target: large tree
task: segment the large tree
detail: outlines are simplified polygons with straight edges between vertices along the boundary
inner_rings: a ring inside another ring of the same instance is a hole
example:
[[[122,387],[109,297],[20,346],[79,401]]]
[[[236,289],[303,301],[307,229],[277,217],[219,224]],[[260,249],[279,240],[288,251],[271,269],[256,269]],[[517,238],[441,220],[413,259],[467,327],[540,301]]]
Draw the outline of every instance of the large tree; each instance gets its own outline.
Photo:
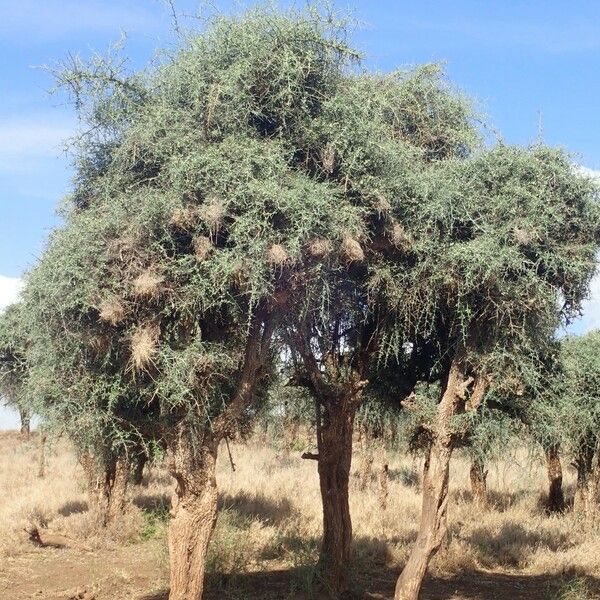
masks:
[[[127,455],[142,442],[166,446],[169,468],[177,483],[169,536],[172,599],[196,599],[202,596],[205,552],[216,520],[217,494],[215,464],[220,441],[234,434],[271,375],[271,337],[290,301],[323,272],[323,264],[346,261],[348,242],[364,231],[363,209],[352,201],[342,182],[330,180],[332,154],[314,128],[335,129],[336,121],[320,119],[326,102],[345,86],[347,67],[355,54],[344,46],[345,31],[317,15],[257,11],[238,19],[215,19],[202,34],[187,38],[182,48],[157,68],[127,76],[114,60],[96,59],[89,65],[76,60],[58,73],[59,80],[71,90],[86,128],[75,144],[76,187],[65,209],[66,225],[55,233],[44,256],[29,278],[26,296],[34,334],[29,390],[41,399],[41,410],[62,420],[93,449],[99,435],[114,455]]]

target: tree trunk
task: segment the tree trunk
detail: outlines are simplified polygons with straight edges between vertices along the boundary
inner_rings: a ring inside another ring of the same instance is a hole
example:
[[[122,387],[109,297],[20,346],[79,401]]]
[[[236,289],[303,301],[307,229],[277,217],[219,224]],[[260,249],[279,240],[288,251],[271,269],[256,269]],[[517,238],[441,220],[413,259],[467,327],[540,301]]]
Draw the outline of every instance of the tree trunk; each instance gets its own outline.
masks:
[[[45,452],[46,445],[47,435],[46,433],[41,433],[40,438],[40,444],[38,460],[38,472],[37,474],[38,478],[45,478],[45,469],[46,465]]]
[[[560,453],[558,445],[552,445],[547,448],[545,452],[546,458],[549,487],[547,508],[550,513],[559,513],[564,511],[564,496],[562,486],[562,467],[560,459]]]
[[[132,483],[137,486],[141,485],[143,478],[143,474],[146,463],[147,465],[148,458],[147,454],[142,451],[137,456],[135,462],[134,469],[132,475]]]
[[[443,542],[447,531],[447,510],[449,475],[449,466],[454,444],[451,426],[452,419],[464,402],[466,391],[473,379],[465,376],[462,364],[462,352],[458,352],[453,360],[443,394],[439,403],[431,433],[431,442],[424,466],[422,509],[419,532],[408,560],[397,582],[394,600],[417,600],[430,560],[439,549]],[[478,381],[472,395],[478,390],[483,395],[483,387],[480,391]],[[476,404],[473,397],[468,401]]]
[[[319,561],[319,570],[323,578],[324,587],[328,593],[335,597],[347,591],[349,584],[349,572],[352,555],[352,526],[349,505],[349,483],[352,453],[352,443],[355,409],[350,403],[342,399],[336,403],[327,403],[323,416],[317,415],[319,424],[317,433],[318,451],[318,468],[320,488],[323,507],[323,536]]]
[[[577,479],[574,508],[577,513],[583,516],[589,526],[594,525],[598,517],[598,495],[600,483],[600,470],[596,460],[594,446],[588,445],[584,448],[582,448],[577,457],[575,462],[577,469]]]
[[[480,509],[486,509],[488,504],[487,493],[487,475],[488,473],[482,460],[478,458],[473,458],[472,461],[470,471],[470,478],[473,501],[476,507]]]
[[[87,480],[90,511],[99,526],[105,527],[113,521],[118,516],[124,513],[127,500],[127,491],[129,475],[129,462],[121,458],[112,458],[103,465],[90,453],[85,453],[79,458]]]
[[[29,438],[30,434],[30,427],[31,415],[30,411],[24,408],[19,408],[20,422],[20,432],[21,436]]]
[[[194,449],[188,433],[183,433],[168,447],[170,471],[177,481],[177,485],[173,500],[169,530],[170,576],[170,587],[169,600],[201,600],[203,592],[207,549],[215,526],[217,514],[217,487],[215,473],[218,443],[208,434]]]

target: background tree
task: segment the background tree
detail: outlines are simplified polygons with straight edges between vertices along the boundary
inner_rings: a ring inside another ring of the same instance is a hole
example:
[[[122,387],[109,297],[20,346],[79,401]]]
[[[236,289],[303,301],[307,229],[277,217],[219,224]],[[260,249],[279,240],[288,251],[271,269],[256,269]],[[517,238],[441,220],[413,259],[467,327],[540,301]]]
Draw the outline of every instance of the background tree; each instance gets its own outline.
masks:
[[[24,318],[22,303],[15,303],[7,307],[0,315],[0,395],[8,405],[14,408],[19,412],[20,420],[20,431],[23,436],[30,436],[30,424],[32,411],[24,390],[24,380],[26,376],[27,366],[26,356],[28,344],[27,324]]]
[[[411,269],[411,210],[419,204],[430,177],[429,172],[446,160],[467,154],[477,142],[470,106],[449,88],[437,66],[429,65],[418,69],[381,76],[362,74],[346,77],[331,93],[320,114],[306,125],[307,137],[318,141],[320,164],[316,176],[337,188],[340,194],[362,217],[359,227],[345,231],[340,253],[331,260],[322,262],[322,276],[305,288],[288,316],[284,337],[302,372],[296,378],[309,388],[316,401],[317,453],[309,456],[317,460],[324,514],[323,539],[319,561],[326,587],[336,595],[348,589],[352,549],[352,528],[348,498],[355,414],[362,402],[365,388],[377,369],[381,349],[379,341],[388,323],[378,298],[381,272],[391,260],[397,268]],[[319,236],[309,250],[316,256],[329,254],[330,240]],[[396,343],[402,345],[404,338],[397,334]]]
[[[536,396],[529,409],[530,420],[536,436],[547,447],[556,452],[559,447],[565,455],[571,456],[577,471],[577,482],[574,503],[575,508],[591,525],[596,521],[598,513],[598,488],[600,484],[599,456],[600,408],[599,400],[600,380],[600,332],[594,331],[583,336],[560,339],[557,361],[548,377],[548,384],[544,392]]]

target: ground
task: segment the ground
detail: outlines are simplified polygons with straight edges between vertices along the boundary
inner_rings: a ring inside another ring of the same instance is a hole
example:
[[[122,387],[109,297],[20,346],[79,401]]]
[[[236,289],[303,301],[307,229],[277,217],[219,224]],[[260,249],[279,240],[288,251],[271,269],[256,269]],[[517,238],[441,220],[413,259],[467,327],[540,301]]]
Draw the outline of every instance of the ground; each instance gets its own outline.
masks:
[[[148,471],[142,485],[131,490],[132,508],[114,526],[99,534],[89,521],[83,479],[72,450],[64,441],[54,441],[46,451],[46,475],[38,478],[39,436],[24,440],[15,433],[0,434],[0,600],[46,599],[69,600],[86,591],[97,600],[166,600],[168,577],[166,537],[171,481],[159,462]],[[490,510],[480,511],[472,504],[468,484],[468,460],[457,453],[453,462],[448,546],[434,559],[422,596],[429,600],[521,599],[580,600],[600,597],[600,532],[588,530],[570,511],[560,516],[548,516],[543,509],[544,467],[537,457],[520,450],[489,468]],[[315,462],[301,460],[302,441],[287,449],[255,439],[244,445],[234,444],[231,449],[236,468],[233,472],[225,450],[219,462],[220,515],[210,551],[207,599],[212,600],[309,599],[320,532],[320,502]],[[356,544],[355,593],[356,598],[391,599],[395,580],[415,537],[419,510],[420,459],[368,445],[374,463],[368,468],[367,451],[358,444],[354,462],[351,501]],[[84,543],[89,550],[35,548],[23,528],[34,523]],[[566,468],[566,492],[570,495],[573,473]],[[381,478],[383,463],[389,463],[389,479]]]

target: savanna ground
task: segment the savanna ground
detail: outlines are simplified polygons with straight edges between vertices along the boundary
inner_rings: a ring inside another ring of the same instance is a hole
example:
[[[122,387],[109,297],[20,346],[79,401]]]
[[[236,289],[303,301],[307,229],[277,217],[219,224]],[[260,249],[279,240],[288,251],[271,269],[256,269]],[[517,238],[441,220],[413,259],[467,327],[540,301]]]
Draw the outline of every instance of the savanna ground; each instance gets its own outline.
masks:
[[[15,432],[0,433],[0,599],[5,600],[77,598],[85,590],[97,600],[165,600],[169,573],[165,539],[172,482],[160,463],[147,471],[142,485],[131,489],[133,506],[120,521],[101,534],[95,531],[88,516],[82,473],[68,444],[58,441],[47,450],[46,477],[37,478],[39,437],[23,441]],[[449,544],[434,560],[423,591],[423,599],[544,599],[583,600],[600,596],[600,531],[587,531],[571,512],[561,516],[546,516],[542,504],[546,478],[544,466],[522,450],[490,467],[488,479],[491,508],[487,511],[477,510],[470,501],[468,460],[455,454],[452,471]],[[272,599],[309,600],[320,535],[321,519],[316,463],[300,459],[300,447],[281,449],[256,441],[230,447],[236,468],[232,471],[225,447],[221,453],[218,474],[222,505],[209,557],[208,599]],[[375,448],[372,469],[365,468],[365,453],[358,447],[355,454],[351,494],[356,550],[356,597],[391,599],[396,577],[415,537],[420,505],[419,487],[421,460]],[[34,548],[23,529],[32,522],[85,544],[79,549]],[[566,468],[566,493],[571,496],[574,473]],[[389,478],[381,476],[383,462],[389,463]]]

